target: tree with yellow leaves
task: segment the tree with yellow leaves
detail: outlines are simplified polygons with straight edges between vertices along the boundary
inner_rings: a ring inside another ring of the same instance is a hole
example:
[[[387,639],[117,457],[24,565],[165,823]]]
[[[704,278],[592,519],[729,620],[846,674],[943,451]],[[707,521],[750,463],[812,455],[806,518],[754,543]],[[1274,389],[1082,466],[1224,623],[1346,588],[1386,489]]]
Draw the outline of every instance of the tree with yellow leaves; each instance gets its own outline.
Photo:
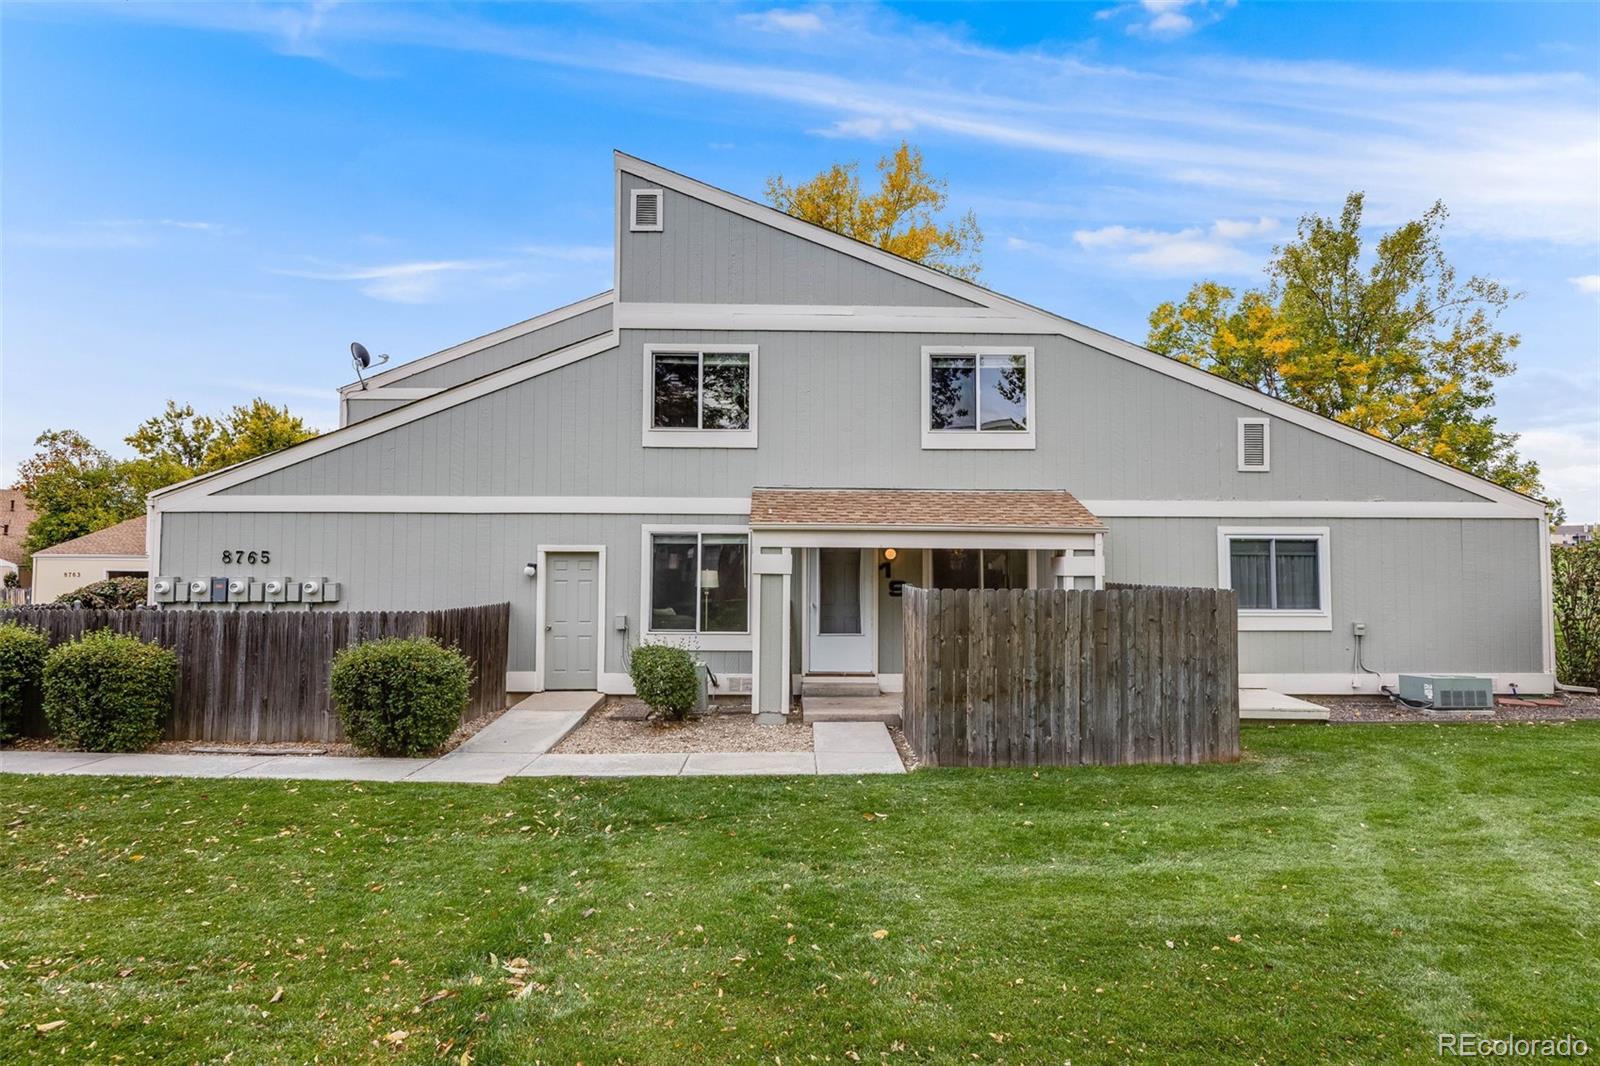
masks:
[[[1275,249],[1267,268],[1267,287],[1239,292],[1210,280],[1195,284],[1181,303],[1164,302],[1150,314],[1147,347],[1526,494],[1542,495],[1538,465],[1516,454],[1517,435],[1500,431],[1492,413],[1495,381],[1516,369],[1509,357],[1521,339],[1496,327],[1499,314],[1518,296],[1496,281],[1477,276],[1459,282],[1440,240],[1448,212],[1442,203],[1379,238],[1371,262],[1363,264],[1362,193],[1350,193],[1337,221],[1313,214],[1300,219],[1295,240]]]
[[[938,218],[948,203],[947,182],[926,173],[921,151],[904,142],[876,165],[882,181],[875,192],[863,193],[856,162],[836,164],[808,181],[790,186],[780,174],[767,179],[766,197],[773,206],[789,214],[964,279],[975,280],[980,272],[979,259],[983,237],[975,216],[970,211],[952,223],[941,225]]]

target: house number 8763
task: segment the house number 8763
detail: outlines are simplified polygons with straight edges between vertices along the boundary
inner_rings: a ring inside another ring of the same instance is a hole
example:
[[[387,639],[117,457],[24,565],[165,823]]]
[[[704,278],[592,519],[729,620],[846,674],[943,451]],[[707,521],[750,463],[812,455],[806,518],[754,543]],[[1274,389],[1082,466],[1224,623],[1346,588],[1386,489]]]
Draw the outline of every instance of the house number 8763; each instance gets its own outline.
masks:
[[[235,550],[222,550],[222,563],[227,564],[263,564],[270,563],[270,551],[265,549],[257,550],[250,550],[239,549]]]

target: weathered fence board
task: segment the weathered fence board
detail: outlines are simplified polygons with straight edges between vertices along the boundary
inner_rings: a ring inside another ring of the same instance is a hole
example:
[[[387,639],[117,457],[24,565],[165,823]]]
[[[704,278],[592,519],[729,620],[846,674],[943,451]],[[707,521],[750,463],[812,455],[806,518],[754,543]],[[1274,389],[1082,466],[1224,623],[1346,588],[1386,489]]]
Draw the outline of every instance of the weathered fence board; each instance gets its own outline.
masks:
[[[1101,590],[943,590],[906,587],[903,595],[905,655],[902,715],[907,742],[924,763],[940,766],[1052,765],[1201,762],[1239,757],[1237,600],[1230,590],[1123,586]]]
[[[42,628],[53,645],[105,627],[174,649],[179,657],[179,677],[165,735],[170,739],[241,743],[339,740],[343,734],[331,704],[329,680],[333,654],[350,643],[390,636],[428,636],[458,647],[473,664],[473,683],[463,722],[498,710],[504,705],[509,631],[509,604],[426,611],[334,611],[102,610],[25,608],[0,610],[0,618]],[[22,730],[31,736],[48,734],[36,692],[25,707]]]

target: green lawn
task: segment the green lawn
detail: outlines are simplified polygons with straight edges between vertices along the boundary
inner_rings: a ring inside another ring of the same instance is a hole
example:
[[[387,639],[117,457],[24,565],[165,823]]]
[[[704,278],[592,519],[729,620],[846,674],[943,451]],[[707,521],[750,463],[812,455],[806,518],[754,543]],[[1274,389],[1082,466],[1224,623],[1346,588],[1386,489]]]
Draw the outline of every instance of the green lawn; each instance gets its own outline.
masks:
[[[437,1061],[448,1061],[634,1063],[1301,1061],[1433,1060],[1437,1031],[1579,1035],[1600,1046],[1600,724],[1245,729],[1246,760],[1233,766],[1054,771],[923,771],[905,779],[759,779],[525,780],[494,787],[0,776],[0,1060],[97,1061]]]

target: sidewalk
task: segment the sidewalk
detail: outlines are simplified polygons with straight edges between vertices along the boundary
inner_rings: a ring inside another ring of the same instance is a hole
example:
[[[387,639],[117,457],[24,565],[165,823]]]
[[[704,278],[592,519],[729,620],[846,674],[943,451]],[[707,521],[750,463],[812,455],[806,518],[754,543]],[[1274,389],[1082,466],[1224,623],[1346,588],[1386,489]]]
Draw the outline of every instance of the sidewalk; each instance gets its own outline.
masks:
[[[548,752],[605,698],[594,692],[545,692],[528,697],[452,752],[436,759],[274,755],[126,754],[44,751],[0,751],[0,773],[263,779],[300,779],[494,784],[513,776],[663,776],[870,774],[906,772],[891,738],[882,723],[819,723],[813,726],[813,752],[708,752],[665,754],[552,754]]]

